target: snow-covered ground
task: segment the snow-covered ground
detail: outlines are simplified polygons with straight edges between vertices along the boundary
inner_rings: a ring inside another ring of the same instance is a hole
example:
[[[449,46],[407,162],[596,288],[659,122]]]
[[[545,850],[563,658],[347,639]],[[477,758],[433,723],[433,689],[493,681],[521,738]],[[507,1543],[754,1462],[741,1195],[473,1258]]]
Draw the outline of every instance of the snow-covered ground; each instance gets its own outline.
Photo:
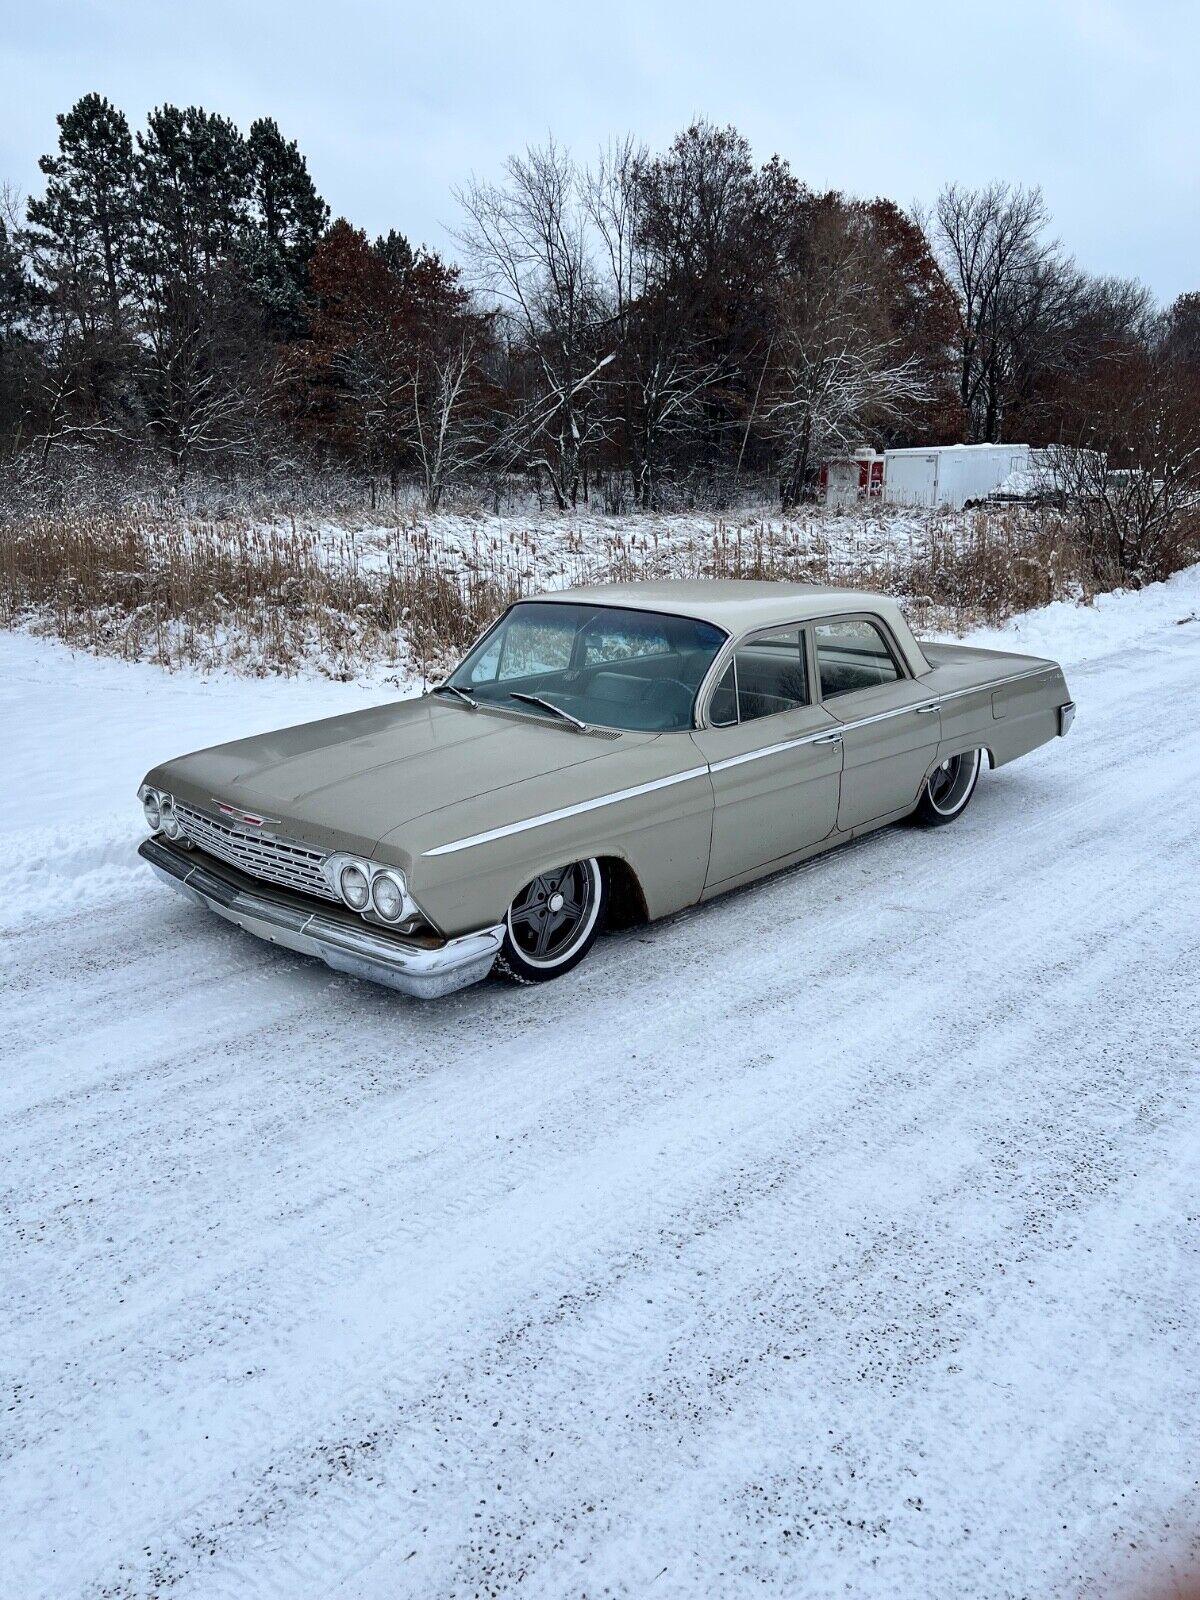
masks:
[[[1071,736],[984,780],[961,823],[930,834],[901,827],[671,922],[610,937],[566,980],[531,991],[491,983],[424,1008],[259,944],[165,891],[131,857],[141,830],[132,791],[152,760],[192,746],[380,697],[386,690],[304,681],[204,680],[79,656],[29,637],[0,636],[0,871],[5,970],[0,1056],[0,1367],[8,1389],[0,1435],[0,1592],[23,1600],[162,1595],[390,1600],[404,1595],[903,1596],[1115,1595],[1200,1563],[1196,1065],[1200,1049],[1200,568],[1151,591],[1025,617],[988,641],[1061,657],[1080,711]]]
[[[776,506],[748,506],[721,514],[634,512],[616,516],[583,508],[568,513],[544,512],[410,514],[393,524],[350,525],[346,522],[314,520],[301,525],[301,532],[314,535],[330,560],[352,560],[359,568],[386,567],[404,544],[426,545],[444,566],[459,563],[514,574],[531,586],[559,587],[568,582],[587,581],[623,560],[640,568],[649,559],[689,567],[723,547],[727,555],[740,545],[749,551],[758,540],[791,550],[797,559],[817,558],[833,573],[887,565],[926,550],[932,541],[966,540],[973,522],[967,513],[869,505],[839,511],[822,508],[782,515]],[[262,533],[284,532],[280,523],[255,524]]]

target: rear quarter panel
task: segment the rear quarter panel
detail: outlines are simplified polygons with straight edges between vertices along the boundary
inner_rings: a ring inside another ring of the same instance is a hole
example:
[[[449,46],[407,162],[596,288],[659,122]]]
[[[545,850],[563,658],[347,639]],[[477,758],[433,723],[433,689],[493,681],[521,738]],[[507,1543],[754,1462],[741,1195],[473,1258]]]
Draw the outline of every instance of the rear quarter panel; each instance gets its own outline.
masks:
[[[1005,764],[1058,736],[1058,710],[1070,697],[1062,670],[1056,663],[1045,659],[956,645],[922,644],[932,670],[920,680],[927,692],[941,696],[939,761],[972,748],[986,748],[993,767]]]

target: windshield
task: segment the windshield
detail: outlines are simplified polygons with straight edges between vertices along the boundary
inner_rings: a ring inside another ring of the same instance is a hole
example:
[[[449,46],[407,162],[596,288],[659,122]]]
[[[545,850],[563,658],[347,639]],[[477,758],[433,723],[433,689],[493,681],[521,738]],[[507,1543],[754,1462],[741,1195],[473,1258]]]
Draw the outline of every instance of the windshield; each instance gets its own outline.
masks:
[[[691,728],[696,693],[726,636],[722,630],[704,621],[644,611],[564,602],[527,602],[516,605],[465,659],[447,682],[479,704],[497,704],[550,719],[559,711],[586,723],[629,730],[664,731]],[[549,703],[531,704],[529,696]]]

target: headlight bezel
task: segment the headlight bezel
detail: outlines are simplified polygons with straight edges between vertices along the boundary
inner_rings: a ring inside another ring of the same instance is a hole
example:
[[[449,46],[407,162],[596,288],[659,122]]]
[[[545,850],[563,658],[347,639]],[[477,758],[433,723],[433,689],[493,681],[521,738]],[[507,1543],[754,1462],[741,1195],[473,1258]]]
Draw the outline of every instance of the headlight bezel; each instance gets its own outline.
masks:
[[[380,919],[390,924],[394,924],[404,919],[406,903],[408,902],[407,888],[403,875],[393,869],[384,868],[372,875],[370,886],[370,905]],[[381,902],[381,889],[393,890],[396,897],[394,910],[388,911]]]
[[[422,912],[408,891],[407,878],[402,869],[352,854],[339,852],[326,858],[321,867],[322,875],[342,904],[365,920],[393,928],[422,917]],[[361,905],[355,905],[342,890],[342,875],[352,867],[365,877],[368,891],[366,901]],[[399,899],[396,913],[389,917],[376,903],[375,888],[376,880],[386,879],[398,892]]]

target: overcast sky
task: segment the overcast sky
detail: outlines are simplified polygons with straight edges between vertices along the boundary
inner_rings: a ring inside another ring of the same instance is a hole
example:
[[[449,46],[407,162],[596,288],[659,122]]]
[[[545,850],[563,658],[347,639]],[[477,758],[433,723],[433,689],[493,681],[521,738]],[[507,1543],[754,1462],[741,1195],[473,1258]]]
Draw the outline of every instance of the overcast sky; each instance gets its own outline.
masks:
[[[1116,0],[1003,0],[997,4],[776,3],[760,0],[578,4],[428,0],[416,5],[357,0],[40,0],[0,0],[0,176],[28,192],[38,187],[37,157],[55,146],[55,114],[92,89],[118,103],[135,128],[155,103],[198,103],[247,125],[255,115],[271,114],[304,150],[317,185],[333,208],[373,234],[394,225],[415,242],[453,251],[446,229],[456,221],[450,187],[470,173],[495,176],[506,153],[553,134],[585,158],[611,136],[631,131],[658,148],[697,115],[739,126],[761,160],[778,151],[810,185],[929,203],[947,178],[975,185],[996,176],[1043,186],[1063,241],[1094,271],[1140,276],[1163,300],[1200,285],[1200,4]]]

